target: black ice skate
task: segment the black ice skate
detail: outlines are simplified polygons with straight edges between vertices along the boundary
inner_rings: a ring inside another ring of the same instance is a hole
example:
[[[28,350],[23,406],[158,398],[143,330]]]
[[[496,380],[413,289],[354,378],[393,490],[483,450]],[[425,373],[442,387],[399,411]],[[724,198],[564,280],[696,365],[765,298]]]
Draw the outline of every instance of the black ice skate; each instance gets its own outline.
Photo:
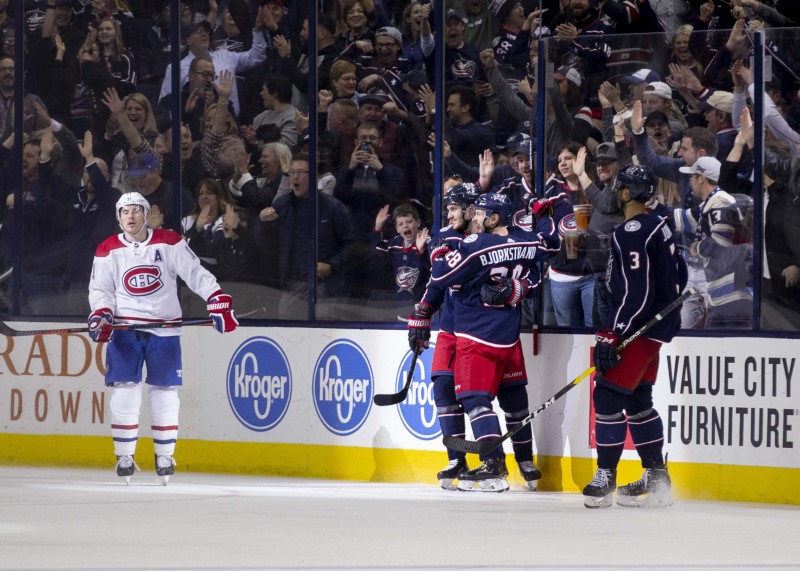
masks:
[[[616,471],[602,468],[598,468],[591,482],[583,489],[584,501],[584,505],[588,508],[607,508],[612,506],[612,495],[616,488]]]
[[[476,468],[462,473],[459,478],[458,489],[462,491],[491,492],[495,492],[499,493],[509,489],[509,485],[507,480],[508,472],[504,458],[489,458]]]
[[[641,478],[637,481],[621,487],[617,491],[617,504],[625,507],[666,507],[672,505],[673,501],[671,493],[671,481],[666,466],[656,468],[649,468],[645,470]]]
[[[161,479],[162,485],[166,486],[170,478],[174,473],[174,466],[177,464],[172,456],[167,456],[155,455],[155,468],[157,476]]]
[[[115,469],[117,476],[125,479],[126,485],[129,485],[131,477],[136,470],[140,470],[139,466],[135,463],[133,455],[121,455],[117,457],[117,462]]]
[[[533,491],[537,490],[537,482],[542,476],[541,472],[535,467],[532,461],[523,461],[518,463],[520,473],[529,489]]]
[[[454,490],[458,489],[453,485],[453,481],[459,478],[461,474],[469,470],[465,457],[459,457],[461,458],[451,460],[446,467],[437,474],[437,478],[439,481],[442,488],[446,490]]]

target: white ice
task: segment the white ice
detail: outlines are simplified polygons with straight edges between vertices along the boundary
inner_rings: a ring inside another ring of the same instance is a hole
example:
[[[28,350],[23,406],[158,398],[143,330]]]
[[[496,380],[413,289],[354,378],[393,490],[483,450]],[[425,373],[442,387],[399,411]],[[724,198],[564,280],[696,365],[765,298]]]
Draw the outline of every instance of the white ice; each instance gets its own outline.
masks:
[[[295,571],[386,570],[657,569],[800,569],[800,507],[680,500],[671,508],[587,510],[578,494],[534,492],[513,488],[504,494],[475,494],[445,491],[435,486],[288,479],[177,472],[165,488],[150,471],[136,472],[128,487],[109,470],[0,467],[0,569],[110,569],[291,570]]]

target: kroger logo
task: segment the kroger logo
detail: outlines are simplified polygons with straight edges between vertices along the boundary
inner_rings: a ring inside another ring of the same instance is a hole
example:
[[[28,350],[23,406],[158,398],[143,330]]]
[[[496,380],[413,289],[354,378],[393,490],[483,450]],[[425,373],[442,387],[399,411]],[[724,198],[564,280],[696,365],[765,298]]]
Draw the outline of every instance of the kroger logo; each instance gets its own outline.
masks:
[[[406,398],[398,407],[401,420],[410,433],[421,440],[431,440],[440,436],[441,432],[437,417],[433,391],[433,384],[429,376],[435,346],[432,342],[430,349],[425,351],[418,357],[409,390]],[[412,358],[412,354],[410,350],[405,356],[397,372],[395,387],[395,392],[399,392],[405,385]]]
[[[267,337],[254,337],[246,341],[236,350],[229,364],[227,376],[227,388],[228,400],[235,415],[243,425],[254,431],[267,431],[276,426],[286,414],[291,398],[292,386],[291,373],[287,358],[279,346]]]
[[[316,412],[323,423],[331,432],[340,435],[353,434],[365,422],[372,405],[374,383],[372,370],[364,352],[358,345],[348,340],[337,340],[325,347],[315,365],[313,387]]]

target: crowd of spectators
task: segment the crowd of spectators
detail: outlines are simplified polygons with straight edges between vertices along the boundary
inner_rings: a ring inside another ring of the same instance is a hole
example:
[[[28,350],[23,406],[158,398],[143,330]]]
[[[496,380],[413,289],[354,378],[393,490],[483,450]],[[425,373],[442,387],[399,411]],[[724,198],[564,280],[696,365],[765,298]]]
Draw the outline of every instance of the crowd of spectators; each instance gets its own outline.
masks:
[[[550,325],[599,327],[604,317],[604,275],[610,236],[623,217],[614,193],[615,172],[628,161],[650,166],[658,176],[657,201],[650,206],[669,218],[701,294],[684,306],[683,327],[751,328],[754,279],[762,279],[765,327],[796,329],[800,324],[800,241],[795,215],[800,203],[800,86],[795,26],[800,26],[800,3],[790,0],[542,0],[502,0],[448,0],[443,8],[415,0],[320,0],[314,30],[309,30],[304,0],[180,0],[180,92],[173,94],[169,0],[0,0],[0,183],[3,193],[1,280],[6,301],[19,297],[22,315],[85,315],[85,291],[95,244],[116,230],[113,205],[120,192],[136,189],[151,202],[150,225],[179,229],[202,262],[234,296],[240,317],[308,319],[308,277],[317,279],[317,316],[324,319],[393,320],[403,315],[395,303],[418,295],[427,279],[424,236],[434,240],[443,220],[434,220],[434,200],[441,198],[441,182],[433,177],[434,119],[438,105],[445,126],[441,134],[444,176],[508,194],[517,206],[516,223],[526,224],[530,197],[552,197],[564,242],[561,252],[548,262],[543,299],[532,317]],[[770,79],[765,85],[767,150],[763,185],[765,261],[763,271],[753,267],[753,135],[751,113],[755,90],[750,69],[755,31],[764,27]],[[24,71],[22,206],[13,204],[14,77]],[[535,188],[536,110],[544,107],[545,187]],[[309,196],[316,196],[316,263],[310,264]],[[14,62],[14,21],[24,19],[24,61]],[[584,228],[573,207],[590,204],[588,226]],[[318,132],[309,134],[309,110],[317,110]],[[317,54],[307,54],[309,33],[315,33]],[[436,16],[443,13],[443,38],[436,38]],[[538,58],[545,58],[545,77],[537,77]],[[443,70],[435,70],[436,50],[442,50]],[[316,73],[317,92],[309,93],[310,74]],[[309,164],[308,145],[315,145],[316,164]],[[173,136],[179,138],[180,156],[173,156]]]

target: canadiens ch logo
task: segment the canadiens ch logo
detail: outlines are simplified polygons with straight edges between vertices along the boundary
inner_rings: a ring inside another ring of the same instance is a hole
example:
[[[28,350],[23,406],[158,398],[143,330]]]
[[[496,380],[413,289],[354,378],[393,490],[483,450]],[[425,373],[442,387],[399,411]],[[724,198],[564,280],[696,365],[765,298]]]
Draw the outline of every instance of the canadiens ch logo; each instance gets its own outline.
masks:
[[[164,284],[161,279],[161,271],[159,267],[155,266],[137,266],[124,273],[122,281],[124,289],[131,295],[136,296],[141,296],[148,295],[157,291],[162,288]]]

